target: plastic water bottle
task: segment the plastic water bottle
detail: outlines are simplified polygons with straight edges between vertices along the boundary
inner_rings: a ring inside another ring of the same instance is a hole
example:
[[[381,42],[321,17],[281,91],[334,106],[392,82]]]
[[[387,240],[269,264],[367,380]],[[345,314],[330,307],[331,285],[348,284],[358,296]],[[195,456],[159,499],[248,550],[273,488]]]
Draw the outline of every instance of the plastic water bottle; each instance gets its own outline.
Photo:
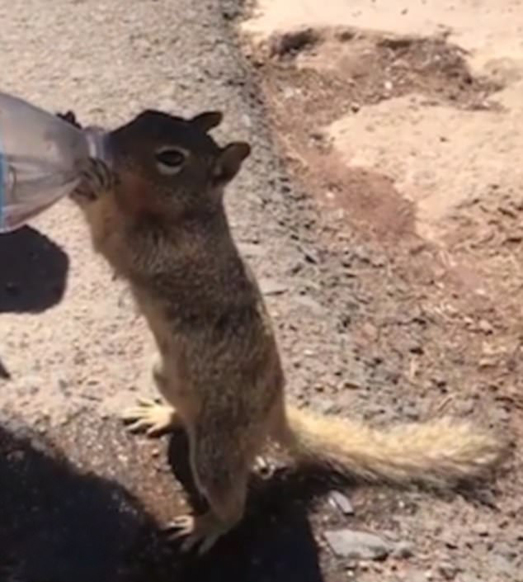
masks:
[[[86,168],[89,158],[99,158],[106,161],[107,157],[105,134],[100,130],[88,129],[82,130],[52,114],[42,110],[18,98],[0,92],[0,233],[15,230],[21,227],[29,220],[62,198],[73,192],[80,180],[82,171]]]

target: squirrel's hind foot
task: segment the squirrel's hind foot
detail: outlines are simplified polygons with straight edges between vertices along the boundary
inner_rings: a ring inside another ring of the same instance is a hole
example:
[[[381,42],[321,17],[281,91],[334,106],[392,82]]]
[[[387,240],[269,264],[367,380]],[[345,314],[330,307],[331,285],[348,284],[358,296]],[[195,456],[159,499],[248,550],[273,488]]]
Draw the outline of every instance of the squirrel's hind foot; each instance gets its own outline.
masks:
[[[169,528],[169,539],[176,540],[184,538],[180,548],[183,553],[193,550],[199,543],[198,554],[202,555],[210,550],[217,540],[231,529],[231,526],[221,522],[212,512],[208,512],[199,516],[186,515],[176,518]]]

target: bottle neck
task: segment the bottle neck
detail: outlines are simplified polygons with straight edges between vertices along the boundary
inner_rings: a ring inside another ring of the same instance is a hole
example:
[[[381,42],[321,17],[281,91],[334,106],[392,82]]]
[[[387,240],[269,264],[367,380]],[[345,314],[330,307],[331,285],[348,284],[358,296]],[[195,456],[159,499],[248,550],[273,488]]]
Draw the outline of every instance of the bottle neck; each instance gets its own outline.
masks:
[[[91,126],[83,129],[84,134],[88,145],[89,157],[101,160],[108,165],[111,165],[111,159],[108,136],[109,136],[108,132],[99,127]]]

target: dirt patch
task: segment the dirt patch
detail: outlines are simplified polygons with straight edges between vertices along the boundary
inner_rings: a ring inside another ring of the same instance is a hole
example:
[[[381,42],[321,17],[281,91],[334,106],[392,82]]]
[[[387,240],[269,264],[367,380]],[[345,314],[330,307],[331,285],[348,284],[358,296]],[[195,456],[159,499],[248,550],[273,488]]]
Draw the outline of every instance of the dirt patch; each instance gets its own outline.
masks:
[[[513,65],[521,59],[521,0],[486,0],[482,2],[473,2],[458,0],[404,0],[400,2],[379,3],[366,0],[331,0],[327,2],[312,0],[257,0],[252,7],[249,17],[242,25],[242,29],[257,40],[267,36],[275,31],[282,32],[305,26],[322,27],[346,26],[375,32],[392,31],[399,35],[429,37],[442,34],[448,35],[450,41],[466,50],[475,69],[481,70],[489,63],[501,60]]]
[[[349,110],[356,112],[363,106],[412,93],[420,93],[439,102],[466,109],[484,109],[494,106],[487,101],[488,96],[502,87],[491,79],[473,75],[464,57],[465,51],[447,42],[446,36],[424,38],[386,35],[345,28],[323,30],[305,28],[285,33],[274,33],[267,40],[256,45],[252,55],[253,63],[261,69],[265,79],[274,93],[291,106],[295,105],[293,98],[304,100],[303,109],[313,114],[324,113],[318,120],[326,124]],[[293,84],[300,87],[299,95],[285,94],[285,87]]]
[[[348,166],[339,148],[334,149],[332,136],[327,128],[342,116],[357,117],[362,108],[411,94],[422,95],[424,104],[443,104],[453,108],[472,111],[498,109],[499,105],[487,99],[502,87],[488,78],[473,76],[465,60],[463,51],[441,37],[428,39],[378,34],[347,29],[322,29],[305,28],[286,33],[276,33],[263,42],[247,48],[250,59],[257,69],[271,108],[275,129],[296,176],[308,184],[314,184],[319,197],[329,206],[346,211],[348,220],[382,236],[395,238],[414,234],[416,207],[396,187],[393,179],[359,163]],[[354,149],[358,149],[358,138],[353,141]]]

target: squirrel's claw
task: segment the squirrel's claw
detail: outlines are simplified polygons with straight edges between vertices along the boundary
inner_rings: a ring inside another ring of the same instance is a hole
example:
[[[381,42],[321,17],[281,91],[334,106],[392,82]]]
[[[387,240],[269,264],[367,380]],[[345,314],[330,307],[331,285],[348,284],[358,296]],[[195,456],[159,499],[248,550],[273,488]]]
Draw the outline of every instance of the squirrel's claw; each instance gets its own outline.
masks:
[[[185,515],[176,518],[168,528],[170,540],[178,540],[184,538],[180,548],[182,552],[186,553],[194,549],[197,544],[201,544],[197,551],[200,556],[209,551],[219,538],[227,532],[230,528],[219,521],[212,513],[209,512],[200,516]]]

